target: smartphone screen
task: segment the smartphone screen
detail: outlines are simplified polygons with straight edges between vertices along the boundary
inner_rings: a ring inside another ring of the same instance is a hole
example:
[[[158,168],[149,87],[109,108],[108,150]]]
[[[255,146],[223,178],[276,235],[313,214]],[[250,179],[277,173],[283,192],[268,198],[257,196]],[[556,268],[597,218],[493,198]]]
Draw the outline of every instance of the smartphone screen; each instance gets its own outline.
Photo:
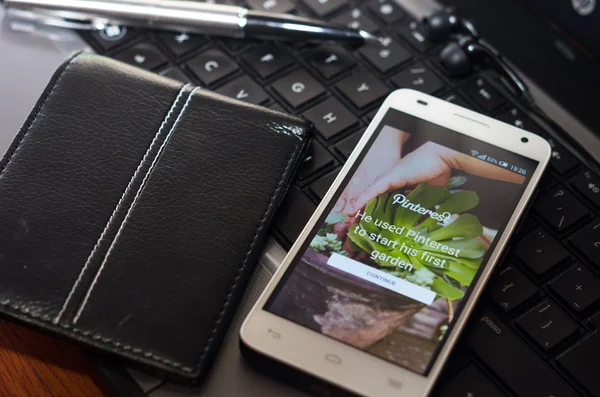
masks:
[[[397,110],[389,109],[333,198],[265,305],[264,310],[426,377],[497,241],[522,196],[539,162]]]

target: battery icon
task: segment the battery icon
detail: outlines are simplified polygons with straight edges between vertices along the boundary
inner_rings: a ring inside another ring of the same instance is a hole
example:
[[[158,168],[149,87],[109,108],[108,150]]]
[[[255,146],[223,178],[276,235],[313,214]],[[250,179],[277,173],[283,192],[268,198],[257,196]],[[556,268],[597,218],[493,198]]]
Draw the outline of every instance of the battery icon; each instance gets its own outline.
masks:
[[[498,164],[501,166],[506,168],[507,166],[508,168],[508,163],[503,161],[500,161]]]

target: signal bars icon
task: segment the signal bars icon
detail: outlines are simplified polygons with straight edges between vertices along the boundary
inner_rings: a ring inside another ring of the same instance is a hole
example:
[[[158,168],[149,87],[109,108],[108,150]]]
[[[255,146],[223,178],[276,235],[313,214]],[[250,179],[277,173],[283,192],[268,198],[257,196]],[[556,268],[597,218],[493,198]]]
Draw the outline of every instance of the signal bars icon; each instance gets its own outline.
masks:
[[[476,157],[481,160],[485,161],[487,157],[487,155],[485,154],[481,154],[476,150],[471,150],[471,155],[474,157]]]

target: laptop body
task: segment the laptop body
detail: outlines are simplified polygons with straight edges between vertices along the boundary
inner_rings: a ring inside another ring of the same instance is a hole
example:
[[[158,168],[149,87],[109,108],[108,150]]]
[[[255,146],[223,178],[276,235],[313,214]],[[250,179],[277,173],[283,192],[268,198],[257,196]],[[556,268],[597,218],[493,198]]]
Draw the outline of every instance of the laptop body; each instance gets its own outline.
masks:
[[[296,213],[309,212],[318,200],[327,181],[345,160],[344,155],[369,120],[369,115],[377,108],[377,100],[363,107],[345,97],[338,87],[341,82],[354,77],[353,71],[364,68],[390,89],[417,65],[425,65],[444,87],[432,92],[452,100],[452,95],[480,111],[477,99],[462,91],[460,84],[454,85],[434,66],[435,48],[420,50],[412,22],[436,7],[433,2],[401,1],[399,6],[405,16],[384,27],[401,46],[411,54],[411,59],[393,64],[389,70],[381,71],[373,64],[377,61],[362,53],[350,53],[350,60],[355,64],[331,77],[320,75],[312,63],[312,48],[293,49],[294,56],[311,59],[299,69],[314,77],[328,89],[331,95],[317,97],[296,109],[289,106],[285,97],[269,89],[271,82],[285,78],[294,68],[289,66],[263,80],[257,65],[249,63],[254,50],[262,48],[260,44],[236,49],[239,44],[226,41],[207,41],[182,54],[166,37],[144,33],[121,43],[122,30],[115,35],[83,35],[83,39],[75,33],[62,31],[69,39],[50,38],[14,32],[2,20],[2,33],[0,37],[1,71],[1,92],[19,92],[23,101],[16,105],[12,100],[3,106],[0,115],[5,128],[0,134],[0,143],[6,148],[56,67],[70,51],[91,45],[94,50],[122,60],[134,59],[137,51],[157,50],[166,61],[151,70],[173,77],[203,83],[201,79],[189,65],[191,59],[200,58],[215,48],[235,63],[240,69],[212,85],[217,92],[234,95],[248,78],[260,88],[264,87],[269,98],[260,104],[314,117],[313,109],[326,104],[338,112],[345,108],[358,120],[349,127],[333,130],[321,127],[317,141],[318,152],[307,164],[308,170],[293,191],[289,202],[283,207],[274,231],[252,279],[211,374],[203,385],[195,388],[176,385],[159,378],[124,368],[117,364],[95,357],[108,379],[122,395],[179,396],[298,396],[307,395],[249,368],[239,353],[238,331],[242,320],[285,255],[285,250],[297,228],[303,226],[300,218],[289,225],[284,222]],[[559,363],[559,358],[578,353],[579,346],[595,342],[594,329],[597,322],[598,301],[581,315],[568,308],[559,293],[551,292],[549,284],[567,275],[579,260],[592,274],[597,275],[596,264],[567,241],[570,235],[587,231],[598,216],[598,208],[571,181],[579,177],[589,165],[560,163],[570,154],[557,140],[558,155],[550,183],[540,193],[543,197],[554,188],[565,185],[575,198],[588,208],[586,218],[579,219],[565,232],[552,230],[553,225],[544,223],[540,212],[533,216],[532,223],[521,231],[524,241],[535,241],[536,233],[545,232],[562,243],[573,258],[557,264],[550,270],[538,277],[526,261],[516,257],[515,274],[534,286],[535,293],[506,311],[491,297],[481,310],[491,310],[506,327],[505,334],[518,336],[512,349],[523,352],[523,357],[542,368],[538,374],[551,374],[552,380],[567,383],[576,395],[586,395],[594,386],[585,383],[585,376],[578,380],[570,373],[573,369]],[[443,396],[459,395],[462,389],[472,393],[486,391],[500,395],[520,394],[522,379],[511,379],[504,371],[505,367],[492,367],[486,360],[491,353],[467,341],[459,347],[448,369],[448,374],[440,382],[439,393]],[[553,304],[558,312],[575,324],[579,332],[561,340],[556,349],[546,353],[519,323],[544,302]],[[534,93],[543,107],[596,157],[600,156],[600,142],[590,127],[594,123],[576,118],[558,102],[532,83]],[[384,26],[383,16],[367,2],[340,2],[337,7],[323,17],[345,22],[352,18],[366,24],[371,23]],[[296,5],[292,12],[320,12],[316,2],[304,1],[298,2],[281,2],[282,6]],[[499,117],[509,117],[514,103],[507,98],[507,102],[493,114]],[[496,287],[494,281],[488,289],[493,294]],[[27,78],[14,79],[15,75],[23,76],[26,69]],[[511,267],[512,263],[506,263],[501,270]],[[364,13],[354,18],[357,9]]]

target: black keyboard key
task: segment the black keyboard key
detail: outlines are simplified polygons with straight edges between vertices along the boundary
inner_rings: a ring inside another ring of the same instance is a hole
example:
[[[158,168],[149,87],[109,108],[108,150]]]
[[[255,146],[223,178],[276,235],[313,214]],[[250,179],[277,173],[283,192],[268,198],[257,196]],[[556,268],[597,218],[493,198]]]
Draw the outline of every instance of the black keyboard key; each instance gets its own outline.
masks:
[[[582,265],[578,264],[559,276],[548,284],[550,289],[560,296],[571,308],[578,312],[585,311],[600,300],[600,279]]]
[[[398,30],[399,35],[419,52],[424,53],[432,49],[436,45],[428,40],[424,34],[422,28],[418,23],[414,21]]]
[[[342,104],[337,99],[332,97],[316,105],[304,113],[303,115],[314,124],[317,130],[324,138],[329,139],[355,125],[358,123],[358,118],[352,113]]]
[[[99,31],[95,31],[90,34],[93,39],[100,47],[106,51],[110,50],[125,43],[127,43],[141,36],[142,35],[140,31],[123,26],[115,25],[109,25],[104,29]]]
[[[304,55],[308,61],[324,78],[329,79],[355,66],[357,61],[348,53],[338,46],[324,46],[311,51]]]
[[[519,270],[513,266],[509,265],[501,271],[495,279],[495,286],[492,294],[492,298],[497,305],[505,312],[509,312],[530,299],[537,294],[537,286],[531,281]]]
[[[399,44],[389,38],[384,38],[384,45],[380,47],[376,46],[363,46],[359,51],[362,56],[374,67],[381,73],[386,73],[411,59],[410,53]]]
[[[569,258],[569,252],[554,238],[540,228],[533,232],[518,243],[515,250],[516,256],[532,271],[539,276],[557,267]]]
[[[353,73],[353,76],[347,78],[336,84],[337,89],[350,101],[358,108],[362,109],[375,102],[382,99],[390,93],[390,89],[374,76],[367,72],[361,71]]]
[[[588,391],[592,396],[600,396],[600,379],[599,375],[600,363],[600,336],[600,332],[596,331],[574,347],[558,357],[557,361],[560,366]]]
[[[379,109],[376,109],[370,112],[365,116],[369,121],[370,123],[373,120]]]
[[[298,174],[298,179],[302,180],[306,179],[330,165],[333,164],[334,160],[331,154],[318,142],[313,140],[310,148],[302,164]]]
[[[360,30],[364,30],[370,33],[374,33],[378,31],[379,27],[377,23],[372,20],[365,12],[358,8],[354,8],[332,19],[331,22],[342,25],[344,25],[352,29]]]
[[[308,221],[314,212],[316,207],[308,197],[296,187],[291,187],[286,199],[278,213],[276,227],[279,232],[287,239],[289,243],[293,243],[297,238]]]
[[[149,70],[155,69],[167,63],[167,58],[153,45],[149,43],[139,43],[114,55],[114,58],[126,63]]]
[[[190,79],[178,68],[176,67],[169,67],[161,71],[157,74],[182,82],[187,83],[191,83]]]
[[[300,107],[309,101],[325,93],[325,88],[305,70],[297,70],[277,80],[272,86],[278,94],[282,96],[292,107],[296,108]]]
[[[482,78],[474,78],[463,85],[463,92],[466,94],[485,110],[485,111],[489,113],[497,109],[507,102],[498,91]]]
[[[199,48],[208,42],[205,37],[200,35],[184,33],[164,32],[160,32],[158,35],[159,40],[164,43],[175,56],[179,57]]]
[[[303,0],[304,3],[316,14],[320,17],[326,16],[340,9],[348,4],[348,0]]]
[[[444,365],[443,376],[451,375],[456,373],[460,370],[466,367],[470,362],[463,352],[457,349],[455,349],[452,354]]]
[[[531,217],[525,217],[521,222],[517,229],[516,233],[514,234],[519,235],[523,235],[523,236],[527,234],[536,227],[538,226],[538,223]]]
[[[310,191],[314,193],[321,201],[331,186],[333,182],[339,173],[340,169],[338,168],[332,172],[327,174],[311,184],[309,187]]]
[[[482,372],[473,365],[469,365],[469,366],[457,374],[453,376],[451,381],[442,388],[438,397],[503,397],[504,395]]]
[[[247,76],[242,76],[228,83],[217,90],[217,92],[226,96],[246,102],[258,105],[262,104],[268,100],[269,98],[265,91],[260,86]]]
[[[289,13],[295,9],[295,4],[290,0],[246,0],[250,8],[255,9],[259,11],[265,11],[279,13]]]
[[[579,172],[576,176],[572,178],[570,182],[573,187],[581,194],[589,200],[593,205],[600,209],[600,177],[594,173],[588,170],[584,170]]]
[[[459,106],[472,110],[472,108],[463,98],[456,94],[452,93],[446,93],[440,96],[440,98],[444,100]]]
[[[557,307],[555,303],[548,300],[544,300],[532,310],[519,319],[516,323],[523,330],[543,349],[547,351],[551,350],[559,344],[564,341],[578,331],[577,325]]]
[[[536,397],[575,397],[579,395],[568,386],[556,372],[544,361],[507,325],[491,312],[487,311],[477,317],[471,325],[471,331],[467,336],[467,344],[476,355],[511,389],[519,396]]]
[[[230,52],[235,53],[236,53],[247,47],[251,44],[254,43],[258,43],[258,41],[256,40],[242,39],[222,39],[220,40]]]
[[[374,0],[369,3],[369,10],[388,25],[395,23],[401,20],[405,17],[405,13],[394,1],[390,0]]]
[[[571,193],[560,185],[550,190],[539,199],[535,205],[535,209],[540,216],[557,231],[561,232],[588,216],[589,212],[585,206]]]
[[[335,145],[336,150],[341,154],[347,159],[350,155],[354,149],[364,133],[365,129],[361,130],[345,138]]]
[[[242,60],[257,74],[263,79],[266,79],[292,65],[295,61],[292,55],[285,49],[270,44],[266,44],[255,48],[247,52],[243,55]]]
[[[208,86],[233,73],[238,70],[238,65],[230,58],[221,51],[217,49],[210,49],[203,52],[190,60],[187,64],[188,68],[197,76],[204,85]]]
[[[525,115],[518,108],[513,107],[494,117],[497,119],[525,130],[533,132],[539,135],[543,135],[545,134],[542,129],[529,118]]]
[[[564,174],[572,170],[578,163],[577,158],[567,151],[564,147],[554,140],[551,137],[548,141],[552,148],[552,152],[551,157],[550,164],[553,169],[560,174]]]
[[[586,259],[598,269],[600,269],[600,221],[597,220],[574,234],[570,239],[570,243],[582,253]]]
[[[417,90],[430,95],[444,88],[443,82],[432,72],[421,64],[416,64],[398,74],[392,78],[392,83],[399,88],[409,88]]]

